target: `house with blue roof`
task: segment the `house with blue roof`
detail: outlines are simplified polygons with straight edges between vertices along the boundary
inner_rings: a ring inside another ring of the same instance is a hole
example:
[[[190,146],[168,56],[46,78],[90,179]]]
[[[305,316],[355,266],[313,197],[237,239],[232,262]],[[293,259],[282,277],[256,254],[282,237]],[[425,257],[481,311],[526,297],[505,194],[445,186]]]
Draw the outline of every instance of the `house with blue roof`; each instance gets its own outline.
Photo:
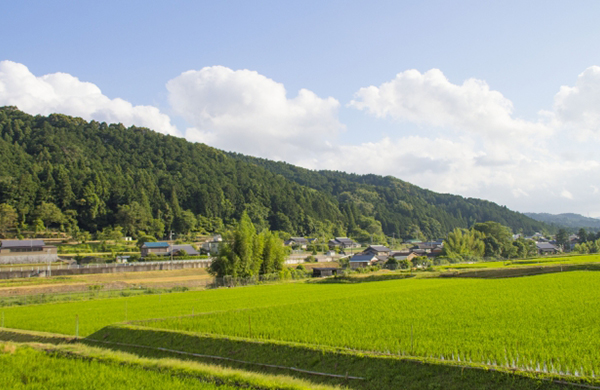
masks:
[[[188,244],[180,245],[171,245],[166,242],[145,242],[141,248],[141,257],[143,258],[153,254],[157,256],[169,256],[173,253],[173,256],[177,256],[185,252],[186,255],[192,256],[196,256],[200,254],[194,247]]]
[[[145,242],[141,248],[141,257],[146,257],[151,254],[154,254],[158,256],[164,256],[169,254],[170,245],[166,242]]]

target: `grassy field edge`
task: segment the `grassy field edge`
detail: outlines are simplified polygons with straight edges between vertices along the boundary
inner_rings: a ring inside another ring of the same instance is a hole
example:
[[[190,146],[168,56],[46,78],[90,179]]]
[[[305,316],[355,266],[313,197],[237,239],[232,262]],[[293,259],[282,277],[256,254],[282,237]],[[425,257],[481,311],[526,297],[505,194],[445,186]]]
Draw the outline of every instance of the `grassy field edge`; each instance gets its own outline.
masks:
[[[0,341],[0,354],[4,351],[12,351],[19,348],[30,348],[45,353],[49,357],[66,358],[79,360],[99,362],[109,365],[117,365],[121,367],[141,368],[147,370],[182,378],[192,378],[202,382],[239,388],[246,388],[260,390],[269,390],[273,389],[290,390],[318,389],[323,390],[333,390],[335,387],[316,384],[287,376],[262,374],[227,368],[195,362],[176,359],[163,358],[157,359],[141,357],[134,354],[91,346],[76,342],[65,344],[54,344],[31,342]],[[7,338],[5,333],[2,338]]]
[[[341,385],[357,389],[386,388],[421,389],[463,389],[467,388],[490,389],[549,389],[580,388],[581,383],[587,386],[599,384],[586,379],[533,372],[524,372],[475,364],[463,364],[428,358],[414,358],[361,352],[344,349],[273,341],[260,341],[242,338],[152,329],[136,325],[127,324],[109,326],[88,337],[82,342],[135,353],[147,357],[173,357],[172,353],[155,349],[161,348],[228,358],[233,360],[216,360],[209,357],[186,357],[192,359],[237,368],[257,370],[256,363],[299,368],[312,371],[361,377],[366,380],[343,380],[291,372],[280,369],[260,367],[260,372],[285,373],[327,385]],[[137,348],[130,345],[146,346],[151,348]],[[566,384],[558,382],[571,382]]]

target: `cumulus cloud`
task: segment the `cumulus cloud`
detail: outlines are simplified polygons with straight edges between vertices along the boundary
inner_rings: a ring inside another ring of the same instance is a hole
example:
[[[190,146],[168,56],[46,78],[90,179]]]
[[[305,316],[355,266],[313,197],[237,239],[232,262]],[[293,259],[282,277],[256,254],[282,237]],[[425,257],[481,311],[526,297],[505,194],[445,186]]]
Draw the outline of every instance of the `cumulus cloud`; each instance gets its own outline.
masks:
[[[277,159],[289,158],[291,154],[310,151],[312,154],[329,147],[327,141],[335,138],[344,127],[339,121],[338,116],[339,102],[333,98],[321,98],[307,89],[301,89],[296,97],[288,99],[284,85],[253,71],[247,70],[234,70],[221,66],[214,66],[185,72],[168,82],[169,100],[174,112],[186,119],[193,126],[186,131],[186,138],[230,150]]]
[[[135,106],[120,98],[111,99],[104,95],[98,87],[92,83],[80,81],[77,77],[64,73],[49,74],[38,77],[31,73],[25,65],[9,61],[0,61],[0,105],[13,105],[28,113],[46,115],[53,113],[61,113],[81,117],[87,120],[105,121],[110,123],[119,122],[127,126],[134,125],[146,127],[166,134],[179,135],[178,129],[171,122],[169,117],[153,106]]]
[[[556,125],[563,128],[574,132],[584,138],[590,135],[600,136],[600,66],[591,66],[579,75],[574,86],[562,86],[554,98],[553,113],[544,113],[550,116],[554,115],[557,122]]]
[[[367,112],[377,117],[384,118],[389,117],[397,120],[438,127],[446,127],[461,131],[466,131],[499,140],[547,133],[551,130],[542,123],[536,123],[512,118],[513,107],[512,102],[497,91],[492,90],[484,80],[468,79],[461,85],[452,84],[439,69],[432,69],[422,74],[416,70],[408,70],[397,74],[395,78],[378,86],[362,87],[355,95],[355,99],[350,102],[350,106]]]

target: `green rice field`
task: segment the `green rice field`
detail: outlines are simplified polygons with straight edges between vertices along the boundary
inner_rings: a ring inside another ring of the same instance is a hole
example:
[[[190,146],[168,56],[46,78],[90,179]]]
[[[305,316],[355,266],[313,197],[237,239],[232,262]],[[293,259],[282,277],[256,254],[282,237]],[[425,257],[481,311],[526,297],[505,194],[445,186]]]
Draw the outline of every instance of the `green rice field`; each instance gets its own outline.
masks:
[[[412,280],[385,282],[398,286],[396,290],[374,292],[369,295],[356,295],[349,293],[346,297],[244,310],[235,310],[196,316],[149,321],[142,325],[160,328],[313,344],[400,355],[430,357],[446,360],[479,363],[547,372],[594,376],[600,371],[600,274],[592,272],[571,272],[532,277],[491,280],[453,281],[447,284],[440,280]]]
[[[595,377],[600,369],[600,273],[591,271],[577,271],[507,279],[418,278],[351,284],[303,282],[190,292],[3,308],[1,317],[5,327],[86,336],[114,323],[137,320],[139,325],[163,329],[336,347],[401,356],[426,357],[448,361],[478,363],[543,372]]]
[[[26,347],[4,346],[0,343],[0,366],[2,370],[0,385],[2,389],[53,389],[76,390],[86,389],[117,390],[142,389],[155,390],[169,389],[193,390],[232,390],[238,388],[231,386],[218,386],[213,383],[204,383],[192,378],[173,376],[168,373],[153,372],[141,367],[124,366],[117,363],[108,364],[92,360],[86,360],[57,356],[51,356],[41,351]]]

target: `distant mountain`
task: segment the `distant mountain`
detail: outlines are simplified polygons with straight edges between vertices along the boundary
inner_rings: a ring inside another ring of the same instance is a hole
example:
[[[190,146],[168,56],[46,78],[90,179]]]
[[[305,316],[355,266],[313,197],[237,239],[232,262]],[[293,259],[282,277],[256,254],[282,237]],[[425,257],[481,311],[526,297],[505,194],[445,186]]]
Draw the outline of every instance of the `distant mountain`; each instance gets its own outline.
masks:
[[[93,232],[115,225],[123,226],[126,234],[135,236],[144,232],[160,236],[171,230],[182,233],[194,230],[214,232],[235,221],[246,211],[256,226],[302,236],[317,237],[350,236],[362,241],[381,239],[385,235],[400,238],[439,238],[457,227],[468,228],[477,222],[496,221],[525,234],[551,229],[548,225],[489,201],[432,192],[390,176],[360,175],[329,171],[313,171],[283,163],[225,152],[208,146],[157,133],[148,129],[90,121],[59,114],[31,116],[13,107],[0,107],[0,202],[15,207],[21,229],[34,229],[42,224],[72,231],[79,228]]]
[[[589,230],[600,230],[600,219],[587,217],[573,213],[552,214],[546,213],[523,213],[527,216],[535,220],[560,227],[571,229],[585,228]]]

